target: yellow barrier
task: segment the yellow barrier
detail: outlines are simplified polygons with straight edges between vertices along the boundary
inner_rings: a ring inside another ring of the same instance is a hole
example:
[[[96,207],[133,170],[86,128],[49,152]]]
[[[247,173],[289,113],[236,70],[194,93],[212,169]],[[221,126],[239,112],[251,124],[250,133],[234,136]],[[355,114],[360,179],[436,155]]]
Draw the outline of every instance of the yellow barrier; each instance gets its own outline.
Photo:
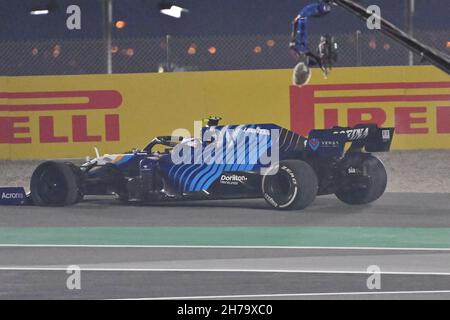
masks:
[[[313,126],[320,128],[338,124],[343,126],[366,120],[397,127],[398,134],[395,139],[394,149],[407,149],[450,148],[450,77],[432,67],[383,67],[379,68],[348,68],[336,69],[327,81],[315,69],[311,85],[301,88],[290,86],[291,70],[242,71],[190,73],[69,76],[21,77],[0,78],[0,159],[35,159],[80,157],[93,154],[93,147],[97,146],[102,153],[120,152],[136,147],[143,147],[153,136],[169,134],[176,128],[186,128],[193,132],[193,122],[209,115],[221,115],[226,123],[275,123],[305,134]]]

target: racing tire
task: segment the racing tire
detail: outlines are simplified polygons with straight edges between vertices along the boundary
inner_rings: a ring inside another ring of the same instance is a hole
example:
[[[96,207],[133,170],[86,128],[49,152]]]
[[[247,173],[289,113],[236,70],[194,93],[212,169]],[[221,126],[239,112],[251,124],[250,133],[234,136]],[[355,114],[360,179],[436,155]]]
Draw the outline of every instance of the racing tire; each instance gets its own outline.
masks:
[[[292,78],[293,84],[300,87],[308,84],[311,78],[312,72],[311,70],[305,62],[300,62],[294,67]]]
[[[65,164],[70,167],[74,174],[75,174],[77,187],[78,187],[78,194],[77,199],[75,203],[78,203],[83,201],[84,199],[84,194],[80,186],[82,186],[84,181],[84,176],[80,168],[74,164],[70,162],[66,162]]]
[[[362,205],[371,203],[379,199],[385,192],[387,185],[387,172],[382,162],[377,158],[373,156],[369,156],[362,160],[362,168],[364,176],[366,176],[366,182],[362,187],[361,185],[355,186],[356,185],[345,186],[335,193],[338,199],[347,204],[352,205]]]
[[[117,194],[117,199],[121,204],[126,205],[130,203],[130,202],[129,198],[127,194],[125,194],[119,193],[121,194]]]
[[[262,183],[262,190],[263,196],[267,203],[273,207],[280,210],[302,210],[309,206],[316,198],[318,190],[318,178],[313,168],[306,162],[299,160],[286,160],[273,167],[263,176]]]
[[[30,186],[32,202],[37,206],[51,206],[55,207],[72,205],[78,202],[83,197],[78,185],[79,179],[71,164],[49,161],[43,163],[37,167],[32,176]]]

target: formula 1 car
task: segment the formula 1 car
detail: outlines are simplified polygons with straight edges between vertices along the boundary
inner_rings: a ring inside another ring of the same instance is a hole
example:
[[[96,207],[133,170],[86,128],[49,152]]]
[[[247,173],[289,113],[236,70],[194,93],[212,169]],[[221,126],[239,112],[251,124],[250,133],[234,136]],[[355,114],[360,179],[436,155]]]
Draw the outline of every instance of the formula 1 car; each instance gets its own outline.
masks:
[[[201,200],[253,198],[264,198],[270,206],[281,210],[304,209],[312,203],[317,195],[335,194],[343,202],[354,205],[371,203],[383,195],[387,184],[387,174],[382,162],[369,152],[389,152],[395,128],[379,128],[375,125],[360,125],[353,128],[337,127],[325,130],[312,130],[307,138],[273,124],[259,124],[234,126],[218,126],[218,118],[210,118],[208,125],[203,128],[200,139],[166,136],[154,138],[145,148],[125,153],[98,157],[80,166],[65,162],[47,161],[38,166],[31,178],[31,201],[34,206],[65,206],[77,204],[87,195],[115,195],[121,202],[156,202],[176,200]],[[164,151],[154,151],[162,147]]]

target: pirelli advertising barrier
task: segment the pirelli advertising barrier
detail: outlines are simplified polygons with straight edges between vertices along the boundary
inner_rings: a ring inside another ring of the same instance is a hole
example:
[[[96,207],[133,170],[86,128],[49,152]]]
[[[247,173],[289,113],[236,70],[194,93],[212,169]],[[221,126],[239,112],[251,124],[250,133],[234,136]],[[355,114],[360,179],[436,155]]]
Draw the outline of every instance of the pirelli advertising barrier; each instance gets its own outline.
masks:
[[[135,148],[143,148],[154,136],[171,134],[175,129],[184,128],[193,133],[195,122],[211,115],[221,116],[228,124],[253,123],[275,123],[305,135],[313,128],[323,128],[338,125],[345,126],[371,122],[397,128],[393,149],[450,149],[450,77],[434,67],[415,67],[342,68],[334,70],[328,79],[324,79],[320,72],[315,72],[309,85],[299,88],[290,85],[291,70],[207,72],[197,73],[106,75],[29,77],[0,77],[0,159],[34,159],[82,157],[93,154],[93,147],[98,147],[101,153],[121,152]]]

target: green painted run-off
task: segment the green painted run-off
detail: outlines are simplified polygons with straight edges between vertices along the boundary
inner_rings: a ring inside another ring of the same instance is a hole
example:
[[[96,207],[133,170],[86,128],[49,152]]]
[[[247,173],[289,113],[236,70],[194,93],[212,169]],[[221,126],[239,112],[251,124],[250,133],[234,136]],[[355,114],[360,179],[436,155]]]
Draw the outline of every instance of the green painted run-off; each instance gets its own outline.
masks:
[[[294,246],[317,247],[378,247],[401,248],[450,248],[450,228],[396,228],[374,227],[76,227],[62,228],[0,228],[0,244],[94,245],[168,245],[211,246]]]

